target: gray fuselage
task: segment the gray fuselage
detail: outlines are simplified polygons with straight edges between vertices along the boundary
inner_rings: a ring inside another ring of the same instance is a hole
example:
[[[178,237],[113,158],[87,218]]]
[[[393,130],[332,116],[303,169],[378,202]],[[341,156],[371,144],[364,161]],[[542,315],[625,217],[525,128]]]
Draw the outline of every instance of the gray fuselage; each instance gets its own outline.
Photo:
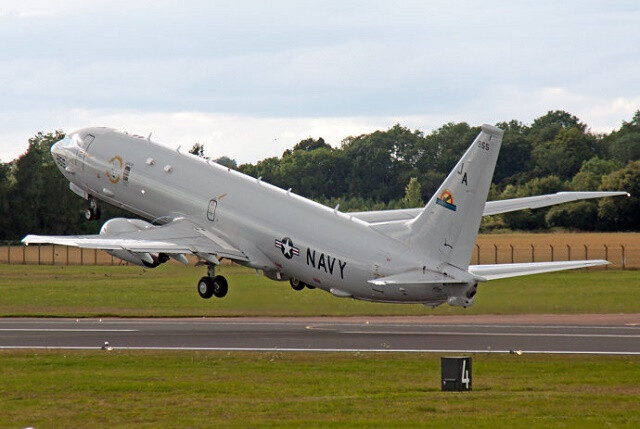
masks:
[[[337,295],[375,301],[439,303],[448,299],[442,287],[435,285],[376,286],[367,282],[372,279],[432,265],[423,256],[411,251],[407,244],[383,234],[365,222],[233,170],[184,152],[173,150],[142,137],[134,136],[107,128],[85,128],[74,133],[82,139],[91,140],[83,149],[73,142],[74,134],[62,141],[54,156],[62,156],[64,160],[57,163],[70,182],[89,195],[161,224],[183,216],[242,250],[250,260],[245,265],[262,270],[271,278],[284,280],[294,278]]]

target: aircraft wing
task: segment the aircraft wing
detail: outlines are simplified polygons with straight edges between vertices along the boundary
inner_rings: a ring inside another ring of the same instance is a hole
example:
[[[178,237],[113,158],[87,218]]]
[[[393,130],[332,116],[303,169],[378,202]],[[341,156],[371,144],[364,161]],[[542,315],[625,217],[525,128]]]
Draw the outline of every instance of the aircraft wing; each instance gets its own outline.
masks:
[[[55,244],[67,246],[108,250],[125,250],[136,252],[179,254],[192,253],[198,255],[208,254],[239,261],[249,261],[248,257],[240,250],[236,248],[219,236],[185,219],[181,219],[161,226],[153,226],[139,230],[106,235],[50,236],[28,235],[21,241],[26,244]]]
[[[499,214],[518,210],[539,208],[573,201],[596,198],[608,197],[625,195],[630,196],[627,192],[618,191],[614,192],[559,192],[555,194],[549,194],[536,196],[486,202],[484,207],[483,216]],[[424,208],[411,208],[407,209],[372,211],[348,213],[349,215],[369,223],[380,223],[410,220],[416,217]]]
[[[610,262],[605,260],[579,260],[575,261],[546,262],[530,263],[499,264],[489,265],[473,265],[469,266],[468,271],[475,277],[486,281],[491,280],[512,277],[551,272],[572,269],[583,268],[610,264]]]

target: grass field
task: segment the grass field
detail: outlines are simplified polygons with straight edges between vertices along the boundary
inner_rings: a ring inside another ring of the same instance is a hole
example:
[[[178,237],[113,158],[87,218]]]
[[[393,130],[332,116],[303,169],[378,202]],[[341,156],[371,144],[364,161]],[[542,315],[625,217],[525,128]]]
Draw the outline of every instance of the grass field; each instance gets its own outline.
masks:
[[[149,270],[136,267],[0,265],[0,316],[69,316],[73,317],[140,316],[150,317],[173,316],[253,316],[268,315],[291,316],[354,315],[486,314],[559,313],[640,313],[640,271],[582,270],[501,280],[481,284],[474,307],[463,309],[444,305],[433,310],[420,304],[408,305],[378,304],[338,298],[319,290],[293,291],[287,282],[275,282],[256,275],[254,271],[235,266],[223,266],[219,271],[228,277],[230,288],[229,294],[223,299],[202,300],[197,294],[195,285],[204,270],[199,268],[168,265]]]
[[[640,427],[640,357],[545,356],[539,355],[473,355],[473,392],[440,392],[440,356],[431,354],[263,353],[130,352],[120,351],[106,352],[72,351],[58,352],[0,351],[0,427],[254,427],[354,427],[600,427]]]

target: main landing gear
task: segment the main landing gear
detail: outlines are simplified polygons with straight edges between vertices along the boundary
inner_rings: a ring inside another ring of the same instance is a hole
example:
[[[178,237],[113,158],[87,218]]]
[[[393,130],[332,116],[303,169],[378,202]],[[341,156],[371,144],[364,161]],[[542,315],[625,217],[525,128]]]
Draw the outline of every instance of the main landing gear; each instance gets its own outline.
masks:
[[[306,287],[310,289],[315,289],[315,286],[312,286],[305,283],[295,278],[291,278],[289,282],[292,288],[297,291],[301,291],[302,290]]]
[[[201,278],[198,283],[197,287],[199,295],[203,298],[207,299],[213,296],[220,298],[224,297],[228,291],[228,284],[226,278],[220,275],[215,276],[215,266],[211,263],[208,267],[208,275]]]
[[[94,220],[96,220],[100,218],[101,212],[97,202],[94,198],[90,196],[89,199],[89,207],[85,212],[85,219],[89,221]]]

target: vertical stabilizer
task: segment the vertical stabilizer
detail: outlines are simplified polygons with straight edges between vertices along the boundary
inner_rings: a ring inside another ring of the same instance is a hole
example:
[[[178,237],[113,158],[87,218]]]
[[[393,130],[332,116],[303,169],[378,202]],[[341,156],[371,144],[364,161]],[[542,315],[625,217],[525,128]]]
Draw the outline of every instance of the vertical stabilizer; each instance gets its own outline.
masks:
[[[417,217],[409,222],[410,236],[410,245],[415,250],[438,262],[447,263],[467,271],[473,250],[502,140],[503,131],[490,125],[482,125],[481,132],[431,199]]]

